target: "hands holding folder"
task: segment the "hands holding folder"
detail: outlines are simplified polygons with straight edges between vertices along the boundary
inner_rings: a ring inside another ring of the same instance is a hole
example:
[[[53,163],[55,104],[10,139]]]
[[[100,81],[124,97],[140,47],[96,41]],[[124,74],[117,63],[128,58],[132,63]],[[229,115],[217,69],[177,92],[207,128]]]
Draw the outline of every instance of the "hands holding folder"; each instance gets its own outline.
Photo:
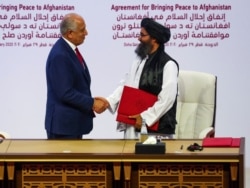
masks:
[[[157,100],[157,96],[154,95],[145,91],[127,86],[124,86],[121,98],[119,105],[117,114],[116,121],[124,123],[135,126],[135,128],[140,129],[142,124],[142,118],[140,114],[142,112],[146,110],[150,107],[154,105],[154,104]],[[103,112],[109,107],[109,103],[105,98],[101,97],[95,97],[94,99],[93,110],[97,113],[99,114]],[[157,131],[159,122],[156,122],[155,124],[147,128],[153,131]]]
[[[139,89],[130,87],[128,86],[124,86],[124,87],[120,101],[118,108],[118,111],[116,121],[124,123],[135,126],[135,128],[140,129],[142,125],[142,118],[140,114],[142,112],[146,110],[154,104],[157,100],[157,96]],[[94,99],[93,110],[97,113],[99,114],[103,112],[109,107],[109,103],[105,98],[101,97],[95,97]],[[153,131],[157,131],[158,129],[158,123],[160,122],[156,122],[155,124],[147,128]]]
[[[135,120],[135,124],[134,125],[136,129],[141,129],[142,123],[142,118],[140,114],[135,115],[129,116],[127,117],[130,119],[131,119]]]
[[[124,87],[120,101],[119,108],[118,106],[118,111],[116,121],[124,123],[131,125],[133,125],[137,128],[140,128],[142,123],[142,119],[140,115],[140,113],[146,110],[150,107],[154,105],[154,104],[157,100],[157,96],[139,89],[130,87],[128,86],[124,86]],[[147,128],[154,131],[158,131],[158,123],[160,122],[156,122],[155,124]]]

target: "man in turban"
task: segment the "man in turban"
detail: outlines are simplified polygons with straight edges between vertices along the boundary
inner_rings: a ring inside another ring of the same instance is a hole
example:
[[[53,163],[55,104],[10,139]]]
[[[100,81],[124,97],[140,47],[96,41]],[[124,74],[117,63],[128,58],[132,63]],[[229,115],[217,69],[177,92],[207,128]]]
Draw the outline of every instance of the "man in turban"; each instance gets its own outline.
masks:
[[[125,80],[124,79],[123,85],[119,86],[107,99],[109,102],[109,109],[111,112],[115,112],[121,97],[124,85],[140,89],[150,93],[156,95],[158,99],[153,106],[144,111],[139,114],[135,114],[129,117],[135,119],[136,123],[134,126],[118,123],[118,129],[124,130],[124,138],[129,139],[134,139],[138,138],[140,129],[142,125],[142,119],[148,127],[152,126],[155,122],[159,121],[158,129],[153,133],[159,133],[172,138],[175,133],[176,119],[177,91],[177,84],[179,69],[178,63],[164,51],[165,43],[167,43],[171,36],[170,29],[165,27],[159,23],[150,18],[144,18],[141,22],[141,27],[140,34],[138,39],[140,42],[135,51],[137,57],[132,66],[130,72]]]

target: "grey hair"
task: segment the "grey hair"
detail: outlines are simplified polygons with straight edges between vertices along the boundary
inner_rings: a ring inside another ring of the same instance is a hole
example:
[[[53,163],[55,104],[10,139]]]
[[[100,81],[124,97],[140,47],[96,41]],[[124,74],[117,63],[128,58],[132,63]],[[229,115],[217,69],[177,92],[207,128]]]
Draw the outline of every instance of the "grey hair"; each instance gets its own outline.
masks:
[[[79,15],[74,13],[69,13],[71,14],[67,14],[63,19],[60,24],[60,32],[63,36],[65,34],[70,30],[72,30],[73,31],[77,29],[77,25],[75,19],[77,17],[79,17]]]

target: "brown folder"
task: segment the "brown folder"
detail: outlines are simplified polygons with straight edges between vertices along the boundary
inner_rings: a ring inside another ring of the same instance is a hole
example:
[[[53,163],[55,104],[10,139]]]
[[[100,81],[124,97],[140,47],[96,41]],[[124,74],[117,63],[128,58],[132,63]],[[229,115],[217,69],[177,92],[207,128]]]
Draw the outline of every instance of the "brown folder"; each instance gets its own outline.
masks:
[[[152,106],[157,100],[157,96],[154,95],[145,91],[127,86],[124,86],[123,92],[120,101],[117,114],[116,121],[132,125],[135,125],[135,119],[131,119],[127,116],[139,114],[144,111],[148,108]],[[159,122],[158,121],[153,125],[147,128],[150,130],[157,131]]]

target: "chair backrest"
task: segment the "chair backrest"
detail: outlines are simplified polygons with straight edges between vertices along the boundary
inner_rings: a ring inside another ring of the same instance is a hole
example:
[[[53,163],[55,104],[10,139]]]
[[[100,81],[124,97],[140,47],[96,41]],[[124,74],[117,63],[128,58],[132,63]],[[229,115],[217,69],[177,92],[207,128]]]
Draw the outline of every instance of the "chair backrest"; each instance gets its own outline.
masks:
[[[179,74],[178,83],[178,93],[177,110],[176,117],[177,121],[176,130],[176,138],[201,138],[201,134],[204,130],[209,128],[213,130],[215,125],[216,105],[216,98],[217,78],[216,76],[208,73],[192,71],[180,70]]]

